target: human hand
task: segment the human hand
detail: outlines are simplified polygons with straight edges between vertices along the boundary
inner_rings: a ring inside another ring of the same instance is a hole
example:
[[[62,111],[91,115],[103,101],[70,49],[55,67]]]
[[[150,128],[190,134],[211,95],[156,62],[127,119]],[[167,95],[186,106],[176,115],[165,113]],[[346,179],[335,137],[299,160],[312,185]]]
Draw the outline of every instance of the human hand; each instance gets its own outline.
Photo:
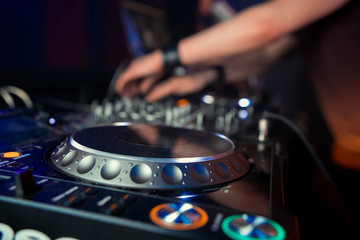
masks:
[[[262,47],[224,60],[221,66],[223,67],[224,75],[222,80],[226,83],[232,83],[248,79],[249,77],[258,75],[263,73],[286,53],[296,45],[296,40],[292,35],[288,35],[281,38],[277,39]],[[147,92],[153,87],[151,91],[145,97],[147,101],[156,101],[171,94],[176,95],[183,95],[193,93],[199,91],[219,77],[217,71],[213,66],[208,68],[199,69],[182,77],[174,76],[161,83],[156,84],[156,79],[147,79],[141,82],[140,87],[143,92]]]
[[[162,52],[159,50],[154,52],[137,58],[133,60],[125,70],[119,77],[116,83],[115,87],[115,91],[120,95],[130,98],[140,93],[145,93],[144,89],[147,89],[146,84],[153,82],[160,77],[163,73]],[[141,87],[138,81],[142,78],[142,83],[146,83]]]
[[[180,96],[193,93],[199,91],[212,82],[217,78],[217,71],[213,68],[206,68],[208,69],[197,70],[196,72],[188,74],[184,76],[173,76],[166,80],[158,84],[155,83],[155,80],[150,79],[146,81],[142,82],[140,88],[145,92],[151,89],[145,97],[146,100],[150,102],[156,101],[170,95],[176,95]]]

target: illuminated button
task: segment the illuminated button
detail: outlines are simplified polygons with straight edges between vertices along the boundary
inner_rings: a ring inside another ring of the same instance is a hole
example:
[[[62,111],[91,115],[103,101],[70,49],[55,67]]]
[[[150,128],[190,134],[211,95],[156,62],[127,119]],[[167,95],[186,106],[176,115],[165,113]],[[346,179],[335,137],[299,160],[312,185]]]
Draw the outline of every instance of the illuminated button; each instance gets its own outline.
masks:
[[[258,239],[277,240],[281,240],[285,239],[286,234],[283,228],[277,223],[267,218],[261,216],[244,214],[240,214],[238,215],[233,215],[228,217],[224,220],[222,224],[222,228],[226,235],[233,239],[252,240]]]
[[[239,111],[238,114],[239,118],[245,120],[249,115],[248,111],[243,109]]]
[[[238,105],[241,107],[245,108],[250,106],[251,104],[251,103],[250,99],[246,98],[242,98],[238,101]]]
[[[160,204],[153,208],[150,212],[150,219],[156,224],[162,227],[173,230],[190,230],[199,228],[205,225],[208,221],[208,216],[206,212],[202,209],[198,207],[188,203],[166,203],[164,204]]]
[[[207,104],[213,104],[215,100],[215,98],[211,95],[205,95],[202,97],[202,101]]]
[[[176,166],[172,164],[167,164],[162,170],[161,175],[164,181],[168,183],[168,184],[175,185],[179,183],[182,179],[182,171]]]
[[[189,103],[187,99],[179,99],[177,102],[177,106],[180,107],[184,107],[188,105]]]
[[[15,158],[20,156],[20,153],[18,152],[5,152],[3,155],[4,158]]]

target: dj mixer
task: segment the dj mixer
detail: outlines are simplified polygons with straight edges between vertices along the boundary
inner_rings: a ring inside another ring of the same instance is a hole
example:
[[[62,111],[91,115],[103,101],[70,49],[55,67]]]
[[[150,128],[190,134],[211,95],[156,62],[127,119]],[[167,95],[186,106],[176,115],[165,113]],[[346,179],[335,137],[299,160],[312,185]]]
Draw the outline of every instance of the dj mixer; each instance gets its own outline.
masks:
[[[88,111],[50,116],[45,119],[39,112],[21,109],[3,110],[0,115],[0,240],[21,239],[82,239],[283,239],[300,239],[297,217],[287,209],[284,189],[287,173],[287,161],[286,150],[280,142],[267,136],[267,120],[256,118],[253,105],[248,98],[237,101],[212,101],[211,96],[206,96],[200,104],[194,104],[184,99],[150,104],[138,99],[94,102]]]

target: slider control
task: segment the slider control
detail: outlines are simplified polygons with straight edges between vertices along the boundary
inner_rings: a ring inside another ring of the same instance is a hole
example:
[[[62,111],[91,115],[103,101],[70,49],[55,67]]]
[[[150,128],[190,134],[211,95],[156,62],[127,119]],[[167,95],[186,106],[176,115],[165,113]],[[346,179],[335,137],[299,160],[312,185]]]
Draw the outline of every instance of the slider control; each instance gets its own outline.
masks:
[[[27,169],[28,170],[22,170],[17,172],[15,178],[16,192],[16,196],[18,197],[22,197],[30,195],[40,190],[40,188],[36,183],[32,173],[31,170]]]
[[[114,215],[121,214],[124,210],[125,212],[126,208],[133,204],[137,199],[137,197],[127,194],[121,198],[110,204],[102,211],[106,214]]]

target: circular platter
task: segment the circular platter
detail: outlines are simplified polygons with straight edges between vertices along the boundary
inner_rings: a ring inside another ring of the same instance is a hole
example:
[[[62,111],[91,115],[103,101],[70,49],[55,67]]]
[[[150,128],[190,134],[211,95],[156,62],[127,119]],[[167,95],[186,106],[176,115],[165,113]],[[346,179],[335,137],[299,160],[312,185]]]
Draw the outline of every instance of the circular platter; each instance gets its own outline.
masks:
[[[52,165],[62,173],[83,181],[124,188],[161,190],[199,188],[209,187],[233,181],[245,175],[250,170],[250,164],[241,152],[236,151],[234,143],[224,136],[204,131],[146,124],[134,124],[124,123],[88,128],[76,132],[59,144],[52,153],[50,159]]]

